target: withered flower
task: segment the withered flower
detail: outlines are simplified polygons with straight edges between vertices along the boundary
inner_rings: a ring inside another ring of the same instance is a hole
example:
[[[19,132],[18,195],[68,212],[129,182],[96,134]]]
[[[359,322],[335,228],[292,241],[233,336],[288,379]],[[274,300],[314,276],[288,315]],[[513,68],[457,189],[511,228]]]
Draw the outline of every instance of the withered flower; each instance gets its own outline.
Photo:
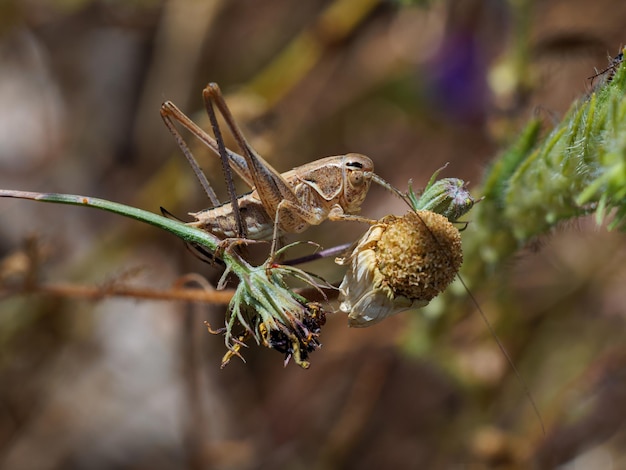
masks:
[[[340,286],[340,310],[348,314],[349,325],[355,327],[370,326],[389,316],[411,309],[424,307],[450,284],[459,270],[463,257],[459,231],[452,223],[471,209],[475,203],[462,180],[454,178],[435,179],[443,168],[434,173],[421,195],[416,195],[410,187],[406,199],[413,211],[402,217],[386,216],[368,230],[348,256],[336,260],[337,264],[348,265],[348,270]],[[401,192],[391,188],[396,195]]]
[[[331,287],[326,282],[295,267],[275,264],[271,259],[263,265],[256,267],[249,266],[246,274],[241,276],[241,281],[230,304],[225,328],[215,331],[207,324],[210,333],[224,333],[226,345],[228,349],[222,360],[222,368],[235,356],[242,358],[240,350],[246,346],[245,342],[251,338],[258,344],[276,350],[285,355],[285,365],[290,359],[303,368],[309,368],[308,355],[320,347],[319,336],[325,321],[325,313],[318,303],[310,302],[295,292],[286,282],[287,277],[318,289]]]
[[[321,327],[325,324],[326,320],[325,313],[319,304],[310,302],[305,304],[304,314],[300,318],[294,317],[294,323],[288,327],[279,324],[279,329],[267,331],[263,336],[264,345],[285,354],[285,364],[293,357],[295,362],[303,368],[308,368],[309,364],[308,359],[309,353],[313,352],[320,347],[319,336],[321,332]]]
[[[450,284],[460,267],[463,258],[459,231],[442,215],[429,211],[413,211],[402,217],[387,216],[369,229],[349,256],[337,259],[338,264],[350,266],[340,288],[340,310],[348,314],[349,325],[353,327],[371,326],[387,317],[409,309],[424,307]]]

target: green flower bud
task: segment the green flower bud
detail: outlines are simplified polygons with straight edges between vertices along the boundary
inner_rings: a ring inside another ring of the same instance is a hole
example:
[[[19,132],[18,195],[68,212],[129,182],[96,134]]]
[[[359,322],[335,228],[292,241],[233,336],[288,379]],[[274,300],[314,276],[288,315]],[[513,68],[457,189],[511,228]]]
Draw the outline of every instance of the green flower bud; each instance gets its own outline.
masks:
[[[422,210],[431,211],[443,215],[451,222],[455,222],[472,208],[475,202],[466,187],[466,183],[463,180],[455,178],[445,178],[434,182],[431,181],[422,194],[418,197],[410,187],[408,196],[413,209],[417,211]]]

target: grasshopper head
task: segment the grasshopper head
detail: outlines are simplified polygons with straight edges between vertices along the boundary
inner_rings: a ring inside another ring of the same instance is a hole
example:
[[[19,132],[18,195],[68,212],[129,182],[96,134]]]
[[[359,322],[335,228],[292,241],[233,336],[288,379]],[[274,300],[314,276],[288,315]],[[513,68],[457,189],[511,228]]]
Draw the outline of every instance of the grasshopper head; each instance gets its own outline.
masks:
[[[372,180],[374,167],[371,159],[363,155],[354,153],[343,155],[343,160],[342,164],[343,172],[344,190],[342,207],[346,213],[357,213],[367,194]]]

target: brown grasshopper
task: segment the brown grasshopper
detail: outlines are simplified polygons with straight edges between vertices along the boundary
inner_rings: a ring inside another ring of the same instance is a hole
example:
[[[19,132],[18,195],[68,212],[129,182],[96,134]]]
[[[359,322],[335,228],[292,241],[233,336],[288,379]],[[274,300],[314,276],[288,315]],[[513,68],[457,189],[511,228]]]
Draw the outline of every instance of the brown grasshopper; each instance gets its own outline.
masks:
[[[390,185],[373,173],[373,163],[368,157],[354,153],[323,158],[280,174],[250,146],[234,119],[217,84],[210,82],[203,91],[204,102],[213,126],[214,138],[204,131],[171,102],[167,100],[161,107],[161,116],[188,160],[215,207],[189,214],[197,219],[189,224],[226,238],[241,237],[257,240],[276,240],[279,234],[302,232],[312,225],[318,225],[326,219],[370,221],[353,214],[358,213],[373,180],[389,189]],[[251,192],[237,198],[229,174],[226,175],[231,201],[221,206],[211,187],[181,135],[173,123],[179,123],[222,158],[225,171],[230,167],[252,188]],[[217,107],[242,151],[241,155],[225,148],[213,110],[213,104]]]

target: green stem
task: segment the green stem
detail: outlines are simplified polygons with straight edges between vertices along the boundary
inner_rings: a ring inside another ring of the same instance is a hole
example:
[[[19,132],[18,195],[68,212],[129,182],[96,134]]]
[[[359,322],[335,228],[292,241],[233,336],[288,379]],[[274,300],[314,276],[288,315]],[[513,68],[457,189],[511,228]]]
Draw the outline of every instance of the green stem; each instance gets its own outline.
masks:
[[[318,336],[325,317],[322,310],[294,292],[284,279],[291,278],[318,289],[331,286],[294,267],[276,265],[271,257],[261,266],[251,266],[233,250],[221,250],[220,258],[238,278],[240,282],[230,303],[225,322],[225,341],[228,351],[221,364],[226,365],[234,355],[240,355],[241,344],[240,331],[244,330],[244,338],[251,335],[257,343],[280,351],[304,368],[309,367],[308,354],[319,347]],[[69,194],[42,193],[0,189],[0,197],[10,197],[51,203],[83,206],[103,210],[144,222],[170,232],[187,242],[202,246],[214,252],[220,249],[222,241],[210,233],[190,226],[184,223],[133,207],[101,199]]]
[[[0,189],[0,197],[9,197],[50,203],[74,205],[94,208],[110,212],[143,222],[165,230],[177,236],[187,242],[201,245],[212,251],[216,251],[220,244],[220,240],[210,233],[196,228],[179,221],[170,219],[154,213],[123,204],[102,199],[77,195],[53,193],[43,193],[14,190]],[[225,263],[229,265],[234,273],[238,276],[248,272],[249,268],[241,258],[225,250],[222,257]]]

